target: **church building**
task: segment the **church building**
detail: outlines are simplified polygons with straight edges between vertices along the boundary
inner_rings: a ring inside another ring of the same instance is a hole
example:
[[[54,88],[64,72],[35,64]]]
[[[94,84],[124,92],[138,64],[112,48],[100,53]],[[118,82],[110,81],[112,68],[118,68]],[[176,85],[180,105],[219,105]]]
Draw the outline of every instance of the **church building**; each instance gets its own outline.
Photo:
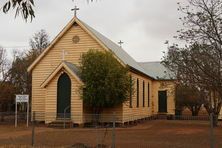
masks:
[[[171,115],[175,114],[174,82],[168,74],[170,74],[165,67],[159,62],[149,62],[141,63],[137,62],[121,47],[85,23],[75,16],[72,19],[41,54],[28,68],[28,72],[30,72],[32,76],[32,100],[31,109],[33,113],[34,111],[36,120],[45,122],[46,123],[50,123],[62,118],[69,118],[74,124],[82,124],[90,121],[89,113],[91,114],[84,105],[84,103],[81,97],[80,89],[83,84],[79,75],[78,74],[78,66],[80,62],[82,53],[85,53],[91,49],[95,49],[101,51],[108,51],[113,53],[115,58],[123,64],[129,67],[129,71],[134,81],[134,88],[135,92],[128,100],[128,101],[116,107],[104,109],[101,115],[101,119],[108,121],[107,115],[112,115],[114,112],[117,117],[117,122],[122,123],[147,118],[156,114]],[[63,116],[64,111],[67,116]]]

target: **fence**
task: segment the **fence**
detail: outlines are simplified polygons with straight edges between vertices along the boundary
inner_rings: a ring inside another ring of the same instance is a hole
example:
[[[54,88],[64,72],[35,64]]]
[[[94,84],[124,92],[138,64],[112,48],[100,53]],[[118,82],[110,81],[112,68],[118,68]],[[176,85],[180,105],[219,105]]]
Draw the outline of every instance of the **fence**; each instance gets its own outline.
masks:
[[[102,147],[113,148],[125,147],[130,148],[135,148],[139,147],[143,148],[150,147],[162,147],[166,148],[175,147],[222,147],[222,143],[220,139],[222,138],[222,125],[220,120],[218,123],[218,127],[214,128],[212,127],[213,119],[207,116],[178,116],[154,115],[146,118],[134,115],[128,117],[129,121],[124,123],[120,122],[119,117],[114,114],[99,115],[91,114],[85,114],[84,117],[79,115],[75,117],[75,120],[70,120],[71,115],[56,115],[56,119],[45,124],[45,123],[38,119],[47,115],[43,114],[34,113],[30,119],[29,127],[26,127],[26,113],[18,113],[18,127],[14,128],[15,118],[15,114],[11,112],[12,113],[0,113],[0,146],[18,146],[57,147],[90,148],[98,148]],[[53,113],[46,113],[49,118],[53,119],[54,115]],[[80,122],[80,119],[85,122]]]

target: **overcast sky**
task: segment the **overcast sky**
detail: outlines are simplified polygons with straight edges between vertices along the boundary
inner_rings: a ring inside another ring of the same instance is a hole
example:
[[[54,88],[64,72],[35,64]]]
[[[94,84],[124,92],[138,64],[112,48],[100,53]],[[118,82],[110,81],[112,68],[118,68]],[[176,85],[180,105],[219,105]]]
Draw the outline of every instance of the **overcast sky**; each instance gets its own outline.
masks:
[[[70,0],[35,0],[35,10],[36,18],[31,22],[26,22],[20,18],[14,19],[14,12],[11,12],[6,15],[1,12],[0,15],[0,45],[10,50],[12,48],[16,46],[24,46],[27,48],[29,40],[34,33],[42,29],[46,30],[50,36],[51,41],[70,20],[73,16],[73,12],[71,12],[71,8],[73,8],[75,4],[80,8],[77,15],[79,19],[80,19],[116,43],[120,40],[124,41],[123,48],[134,58],[138,61],[159,61],[163,55],[162,52],[167,50],[167,45],[163,43],[169,39],[170,43],[177,42],[173,38],[177,30],[181,28],[181,23],[179,20],[180,15],[177,9],[177,2],[186,0],[98,0],[92,3],[87,3],[87,0],[75,0],[74,3]],[[4,4],[4,0],[1,0],[0,5]]]

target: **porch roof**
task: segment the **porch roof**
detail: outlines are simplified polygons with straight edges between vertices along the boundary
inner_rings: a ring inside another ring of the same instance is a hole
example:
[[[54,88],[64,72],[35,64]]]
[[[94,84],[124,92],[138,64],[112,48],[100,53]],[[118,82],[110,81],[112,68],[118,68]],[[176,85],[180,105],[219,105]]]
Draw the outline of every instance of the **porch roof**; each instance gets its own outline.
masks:
[[[83,83],[79,75],[79,71],[77,67],[73,64],[69,62],[65,61],[62,61],[52,72],[44,81],[40,86],[40,87],[45,88],[48,84],[56,75],[60,70],[64,69],[79,82],[81,83],[79,84],[83,84]]]

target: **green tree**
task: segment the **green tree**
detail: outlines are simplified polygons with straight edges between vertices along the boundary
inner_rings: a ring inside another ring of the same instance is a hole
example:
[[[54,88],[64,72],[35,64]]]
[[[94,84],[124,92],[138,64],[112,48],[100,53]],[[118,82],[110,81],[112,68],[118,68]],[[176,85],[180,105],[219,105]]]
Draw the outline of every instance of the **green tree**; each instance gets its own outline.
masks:
[[[82,59],[80,65],[80,73],[82,80],[84,83],[83,89],[83,93],[82,97],[85,105],[92,108],[94,114],[100,114],[104,108],[117,106],[128,100],[131,88],[131,84],[130,77],[128,73],[128,69],[119,63],[113,55],[109,52],[102,52],[94,50],[91,50],[86,53],[82,55]]]
[[[191,112],[193,117],[194,116],[198,116],[198,114],[201,108],[204,103],[204,100],[201,91],[196,88],[183,85],[178,85],[176,88],[175,98],[176,100],[176,110],[178,111],[182,111],[185,107],[189,109]]]

